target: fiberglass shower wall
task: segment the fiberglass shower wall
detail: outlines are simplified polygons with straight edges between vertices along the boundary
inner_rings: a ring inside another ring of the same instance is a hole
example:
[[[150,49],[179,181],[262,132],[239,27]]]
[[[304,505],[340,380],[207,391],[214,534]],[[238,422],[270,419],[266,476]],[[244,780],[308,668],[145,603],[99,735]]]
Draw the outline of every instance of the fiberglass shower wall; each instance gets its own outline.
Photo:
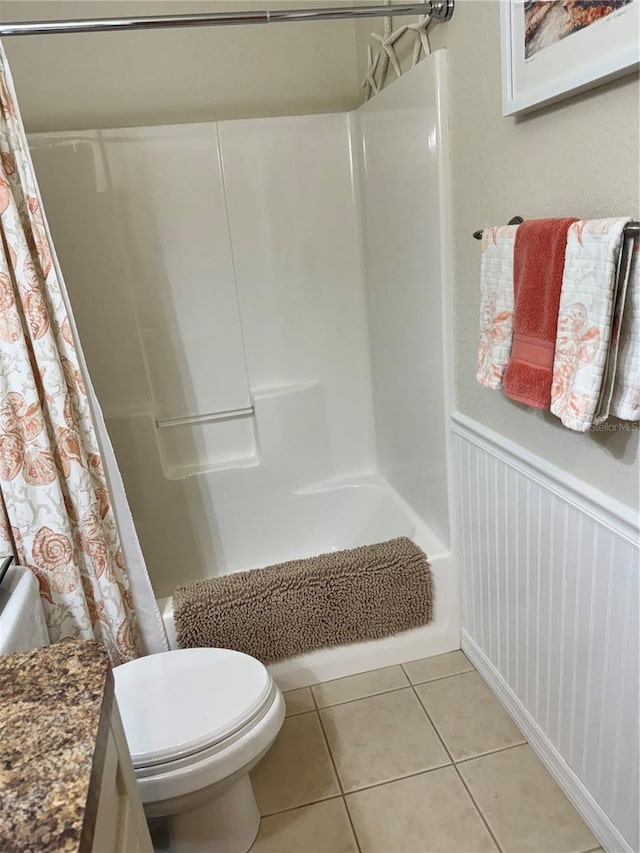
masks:
[[[445,52],[441,50],[355,112],[356,134],[359,144],[360,192],[375,430],[378,465],[384,476],[444,543],[449,542],[446,434],[452,383],[445,349],[449,324],[447,263],[448,259],[447,152],[444,94]]]
[[[306,116],[31,136],[33,156],[92,377],[109,426],[156,593],[169,596],[177,582],[358,544],[357,531],[339,531],[341,520],[304,497],[326,484],[353,484],[348,500],[358,503],[358,484],[389,481],[445,543],[447,539],[445,416],[441,313],[442,269],[439,224],[443,189],[438,90],[443,57],[434,56],[355,113]],[[385,538],[398,534],[381,524]]]

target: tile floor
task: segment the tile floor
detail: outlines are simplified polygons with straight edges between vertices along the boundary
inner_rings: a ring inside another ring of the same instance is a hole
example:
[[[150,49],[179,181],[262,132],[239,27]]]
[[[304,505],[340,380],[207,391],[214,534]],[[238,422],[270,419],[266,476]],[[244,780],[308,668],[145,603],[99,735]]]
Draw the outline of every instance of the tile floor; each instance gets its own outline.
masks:
[[[461,651],[348,677],[286,693],[287,717],[273,749],[251,774],[263,821],[251,853],[466,853],[473,851],[531,851],[535,853],[583,853],[600,850],[595,839],[529,747],[525,739]]]

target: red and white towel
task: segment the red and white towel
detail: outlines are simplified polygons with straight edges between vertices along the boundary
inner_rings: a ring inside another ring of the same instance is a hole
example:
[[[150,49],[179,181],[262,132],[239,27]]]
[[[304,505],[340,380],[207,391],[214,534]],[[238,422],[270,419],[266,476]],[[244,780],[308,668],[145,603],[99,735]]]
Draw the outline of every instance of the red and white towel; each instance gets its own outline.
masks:
[[[567,428],[586,432],[594,422],[606,419],[609,413],[618,352],[618,332],[622,324],[614,322],[614,315],[620,315],[624,307],[629,271],[630,254],[623,250],[624,228],[630,218],[611,218],[596,220],[579,220],[568,229],[554,357],[551,410]]]
[[[491,389],[503,388],[507,396],[533,406],[553,411],[568,428],[583,432],[611,416],[630,421],[640,421],[640,242],[623,236],[628,217],[597,220],[537,220],[513,226],[487,228],[483,235],[481,271],[481,329],[477,374],[478,381]]]
[[[509,358],[512,343],[514,295],[513,278],[514,246],[518,225],[503,226],[486,228],[482,235],[480,284],[481,290],[480,341],[479,345],[476,378],[480,383],[493,390],[501,389],[504,371]]]

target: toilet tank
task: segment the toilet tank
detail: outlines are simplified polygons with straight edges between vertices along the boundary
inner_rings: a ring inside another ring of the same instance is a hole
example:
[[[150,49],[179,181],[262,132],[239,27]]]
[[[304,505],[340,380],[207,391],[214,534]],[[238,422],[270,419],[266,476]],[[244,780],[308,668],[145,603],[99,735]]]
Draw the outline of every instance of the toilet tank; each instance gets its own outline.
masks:
[[[11,566],[0,584],[0,654],[29,650],[49,645],[49,639],[39,592],[39,587],[36,577],[28,568],[21,566]]]

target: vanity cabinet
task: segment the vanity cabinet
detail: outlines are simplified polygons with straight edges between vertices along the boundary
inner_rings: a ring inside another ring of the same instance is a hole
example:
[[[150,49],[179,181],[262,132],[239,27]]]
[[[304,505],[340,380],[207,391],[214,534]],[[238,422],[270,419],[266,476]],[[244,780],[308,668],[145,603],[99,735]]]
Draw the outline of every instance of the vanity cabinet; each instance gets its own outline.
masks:
[[[92,853],[152,853],[153,848],[141,801],[138,792],[137,784],[116,702],[114,701],[105,751],[97,805],[95,824],[93,836]]]

